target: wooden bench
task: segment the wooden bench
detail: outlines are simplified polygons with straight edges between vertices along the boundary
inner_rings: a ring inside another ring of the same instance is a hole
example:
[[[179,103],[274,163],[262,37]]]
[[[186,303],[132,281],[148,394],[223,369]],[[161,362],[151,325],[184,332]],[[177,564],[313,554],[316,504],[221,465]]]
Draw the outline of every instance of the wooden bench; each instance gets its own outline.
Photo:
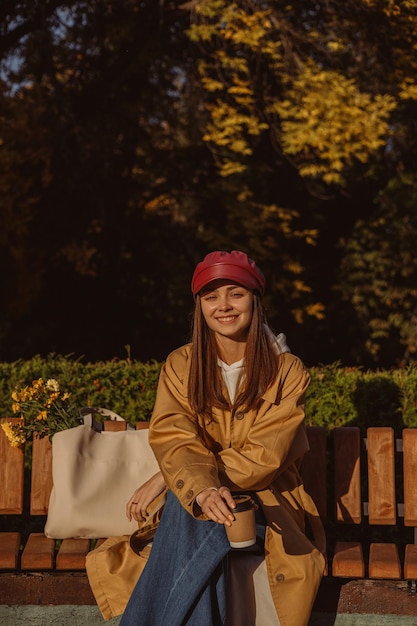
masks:
[[[405,428],[397,438],[392,427],[370,427],[363,434],[358,427],[337,427],[330,434],[324,427],[308,427],[308,435],[311,449],[302,462],[301,469],[306,489],[314,499],[325,526],[328,540],[328,566],[316,603],[316,609],[331,610],[335,612],[392,614],[417,616],[417,597],[416,593],[417,563],[417,429]]]
[[[48,538],[43,533],[52,485],[52,446],[47,437],[33,440],[31,460],[31,471],[25,470],[25,455],[23,449],[11,447],[0,427],[0,604],[96,604],[89,586],[85,571],[85,557],[90,550],[103,542],[105,538],[90,539],[78,538],[59,540]],[[126,423],[117,421],[104,421],[104,430],[117,431],[126,429]],[[138,422],[137,429],[148,428],[148,422]],[[8,417],[5,421],[18,423],[18,419]],[[2,530],[7,524],[7,531]]]
[[[340,605],[341,588],[349,581],[379,581],[391,584],[385,589],[407,591],[406,611],[417,611],[416,581],[417,577],[417,429],[404,429],[400,438],[396,438],[393,429],[385,427],[368,428],[365,434],[356,427],[340,427],[328,432],[324,427],[307,427],[311,450],[302,461],[301,470],[307,490],[314,499],[325,525],[328,539],[328,566],[317,610],[335,610],[328,605],[331,594],[336,595]],[[85,556],[97,543],[89,539],[68,539],[57,541],[47,538],[43,533],[52,483],[51,467],[52,451],[48,438],[34,440],[33,444],[31,473],[24,468],[24,451],[10,446],[0,428],[0,589],[0,604],[95,604],[85,573]],[[116,430],[125,427],[121,422],[107,422],[105,428]],[[147,427],[147,423],[139,423],[138,427]]]

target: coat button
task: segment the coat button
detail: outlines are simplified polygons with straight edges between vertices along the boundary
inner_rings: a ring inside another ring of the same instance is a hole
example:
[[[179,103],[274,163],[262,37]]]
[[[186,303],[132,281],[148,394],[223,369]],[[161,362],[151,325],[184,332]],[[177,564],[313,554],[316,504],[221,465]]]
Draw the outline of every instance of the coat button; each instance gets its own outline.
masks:
[[[275,576],[275,580],[278,582],[284,582],[285,578],[284,574],[280,573]]]
[[[189,490],[188,492],[187,490],[186,497],[187,499],[191,499],[193,496],[193,492],[194,494],[193,490]]]
[[[242,420],[244,417],[244,413],[242,412],[237,412],[235,416],[237,418],[235,419]]]
[[[180,479],[181,480],[177,480],[176,485],[177,488],[180,489],[184,486],[184,481]]]

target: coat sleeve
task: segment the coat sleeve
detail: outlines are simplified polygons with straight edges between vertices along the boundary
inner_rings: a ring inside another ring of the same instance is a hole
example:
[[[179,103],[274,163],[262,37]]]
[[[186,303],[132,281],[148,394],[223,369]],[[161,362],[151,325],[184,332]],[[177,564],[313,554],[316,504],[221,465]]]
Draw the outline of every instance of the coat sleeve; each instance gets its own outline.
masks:
[[[199,434],[199,429],[196,419],[192,416],[187,397],[184,393],[183,381],[177,367],[173,367],[172,360],[169,356],[161,370],[156,399],[149,430],[149,441],[168,486],[175,494],[183,506],[192,514],[195,497],[206,487],[221,487],[216,457],[204,444]]]
[[[309,447],[304,424],[304,416],[305,393],[310,381],[310,375],[301,360],[292,355],[284,359],[280,374],[279,391],[273,402],[265,401],[258,412],[251,412],[243,416],[243,420],[247,419],[250,425],[247,430],[246,435],[241,441],[232,442],[231,446],[219,452],[217,458],[222,483],[233,490],[259,490],[267,488],[276,477],[307,452]],[[239,413],[237,409],[235,416]]]

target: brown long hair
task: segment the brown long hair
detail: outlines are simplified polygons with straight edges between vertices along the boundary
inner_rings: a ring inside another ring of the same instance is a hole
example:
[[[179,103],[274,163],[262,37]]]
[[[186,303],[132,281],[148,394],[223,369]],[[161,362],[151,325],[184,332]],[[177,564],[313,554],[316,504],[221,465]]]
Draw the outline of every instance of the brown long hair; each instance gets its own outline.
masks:
[[[222,381],[220,369],[217,362],[218,358],[218,353],[215,335],[207,326],[201,309],[200,296],[197,294],[192,327],[192,346],[189,383],[189,403],[195,415],[212,418],[212,407],[227,409],[231,408],[222,391]],[[239,407],[245,410],[254,409],[258,407],[265,392],[275,380],[280,362],[265,328],[266,318],[258,293],[254,291],[252,320],[249,327],[245,352],[245,376],[241,387],[232,408]]]

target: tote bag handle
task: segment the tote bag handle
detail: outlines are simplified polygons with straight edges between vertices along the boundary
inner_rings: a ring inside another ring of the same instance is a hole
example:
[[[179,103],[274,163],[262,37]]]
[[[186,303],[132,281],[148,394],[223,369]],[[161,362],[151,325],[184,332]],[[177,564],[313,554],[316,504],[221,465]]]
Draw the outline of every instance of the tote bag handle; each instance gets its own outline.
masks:
[[[119,415],[113,411],[109,409],[100,407],[82,407],[79,411],[80,419],[80,423],[89,426],[98,432],[102,432],[104,428],[102,422],[95,419],[94,415],[100,415],[104,417],[108,420],[115,421],[121,421],[125,422],[124,418]],[[128,424],[126,429],[133,429],[133,427]]]

